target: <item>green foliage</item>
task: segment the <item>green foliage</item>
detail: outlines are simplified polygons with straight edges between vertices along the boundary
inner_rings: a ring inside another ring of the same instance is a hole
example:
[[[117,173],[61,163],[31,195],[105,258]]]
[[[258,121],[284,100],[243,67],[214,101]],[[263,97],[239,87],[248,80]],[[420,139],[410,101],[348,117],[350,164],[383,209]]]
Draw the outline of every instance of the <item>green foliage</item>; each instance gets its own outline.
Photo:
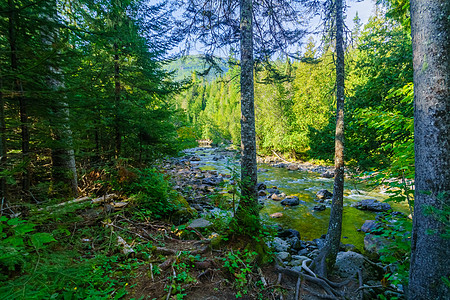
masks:
[[[396,286],[400,284],[404,287],[408,286],[410,258],[412,223],[406,216],[400,215],[394,216],[388,213],[382,216],[379,220],[380,228],[375,231],[381,232],[381,236],[386,239],[387,243],[381,250],[380,261],[388,267],[388,271],[384,277],[391,283]]]
[[[50,243],[56,241],[50,233],[42,232],[29,233],[35,231],[35,224],[26,221],[18,218],[12,218],[10,219],[5,216],[0,216],[0,269],[6,270],[9,273],[14,270],[19,274],[30,261],[30,254],[35,252],[37,254]],[[1,272],[0,272],[0,277],[7,276]]]
[[[251,252],[246,249],[242,251],[238,250],[235,251],[231,250],[227,253],[225,258],[223,258],[223,268],[227,270],[234,280],[235,287],[238,289],[238,293],[236,294],[236,298],[239,298],[248,293],[248,284],[249,276],[252,272],[255,261],[258,254],[255,252]]]
[[[164,177],[164,175],[153,168],[147,168],[142,170],[137,170],[138,176],[136,179],[126,185],[122,186],[123,192],[131,197],[131,201],[135,203],[138,209],[144,210],[154,218],[160,218],[169,216],[180,205],[176,201],[178,195],[171,187],[168,181]]]

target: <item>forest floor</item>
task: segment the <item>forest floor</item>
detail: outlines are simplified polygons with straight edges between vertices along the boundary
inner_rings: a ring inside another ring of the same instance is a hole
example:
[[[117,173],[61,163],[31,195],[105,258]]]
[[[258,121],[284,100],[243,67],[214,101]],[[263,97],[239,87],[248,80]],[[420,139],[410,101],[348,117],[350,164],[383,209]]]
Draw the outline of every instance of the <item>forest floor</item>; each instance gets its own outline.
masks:
[[[135,200],[115,195],[93,199],[85,197],[32,210],[26,209],[20,215],[14,207],[3,203],[0,219],[0,299],[145,299],[170,300],[285,299],[369,299],[376,298],[378,290],[363,284],[356,274],[347,279],[334,276],[329,280],[316,278],[304,270],[293,271],[276,258],[275,253],[270,254],[271,262],[258,263],[258,253],[237,240],[227,240],[229,217],[210,217],[204,226],[193,226],[191,220],[201,218],[192,211],[207,211],[219,206],[226,210],[234,205],[221,197],[223,190],[215,185],[195,184],[196,180],[216,178],[214,171],[202,171],[189,165],[194,158],[190,157],[163,163],[159,171],[172,181],[186,207],[181,212],[164,221],[153,218],[140,209]],[[102,176],[90,180],[97,194],[112,192],[102,189]],[[271,241],[277,236],[276,230],[268,230],[259,237]],[[328,169],[307,165],[321,171]]]

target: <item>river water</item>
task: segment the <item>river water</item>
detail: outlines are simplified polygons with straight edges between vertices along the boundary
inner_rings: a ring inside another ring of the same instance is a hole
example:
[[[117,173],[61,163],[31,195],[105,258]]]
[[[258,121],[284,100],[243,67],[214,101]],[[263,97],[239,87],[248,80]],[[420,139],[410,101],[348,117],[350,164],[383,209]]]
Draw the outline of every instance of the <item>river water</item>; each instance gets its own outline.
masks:
[[[264,164],[258,164],[258,182],[263,182],[268,187],[276,187],[282,192],[289,196],[297,196],[305,203],[292,207],[283,207],[280,202],[265,198],[263,202],[264,206],[260,212],[262,220],[268,224],[279,224],[284,228],[291,228],[299,231],[303,241],[312,240],[326,233],[330,214],[330,205],[323,211],[316,211],[312,208],[318,204],[316,194],[320,189],[326,189],[332,192],[334,179],[323,178],[318,173],[303,171],[291,171],[284,168],[279,168]],[[389,196],[378,188],[374,188],[360,181],[345,179],[342,243],[347,244],[353,244],[362,252],[364,245],[364,233],[358,231],[366,220],[375,220],[376,212],[362,211],[350,206],[355,202],[365,199],[376,199],[383,202]],[[204,170],[216,170],[221,174],[230,174],[238,168],[238,160],[223,155],[214,148],[203,147],[186,150],[187,154],[193,154],[199,157],[200,161],[191,163]],[[393,209],[408,214],[407,204],[390,203]],[[270,215],[279,211],[284,215],[280,218],[271,218]]]

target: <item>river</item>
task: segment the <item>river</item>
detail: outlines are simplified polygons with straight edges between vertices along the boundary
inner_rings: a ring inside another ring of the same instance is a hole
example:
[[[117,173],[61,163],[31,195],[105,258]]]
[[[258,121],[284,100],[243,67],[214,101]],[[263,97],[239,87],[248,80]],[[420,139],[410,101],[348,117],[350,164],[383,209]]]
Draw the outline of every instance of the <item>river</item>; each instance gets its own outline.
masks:
[[[280,202],[265,198],[260,198],[264,205],[260,213],[262,220],[267,224],[279,224],[284,228],[291,228],[299,231],[303,241],[312,240],[326,233],[328,225],[330,210],[330,205],[323,211],[314,211],[314,206],[318,204],[316,194],[319,190],[326,189],[332,192],[334,178],[322,178],[319,173],[298,170],[293,171],[264,164],[258,164],[258,182],[262,182],[269,188],[274,186],[289,196],[296,196],[305,203],[291,207],[283,207]],[[355,245],[360,251],[364,251],[364,233],[359,230],[366,220],[374,220],[377,213],[359,210],[350,205],[362,199],[376,199],[380,201],[385,201],[389,195],[379,188],[374,188],[361,181],[346,179],[345,183],[342,243]],[[221,174],[230,174],[238,169],[238,162],[236,158],[230,157],[230,152],[220,152],[217,148],[207,147],[200,147],[186,150],[186,154],[195,155],[201,159],[191,163],[203,170],[216,170]],[[409,214],[407,204],[390,203],[394,210]],[[271,218],[270,215],[279,211],[284,215],[279,218]]]

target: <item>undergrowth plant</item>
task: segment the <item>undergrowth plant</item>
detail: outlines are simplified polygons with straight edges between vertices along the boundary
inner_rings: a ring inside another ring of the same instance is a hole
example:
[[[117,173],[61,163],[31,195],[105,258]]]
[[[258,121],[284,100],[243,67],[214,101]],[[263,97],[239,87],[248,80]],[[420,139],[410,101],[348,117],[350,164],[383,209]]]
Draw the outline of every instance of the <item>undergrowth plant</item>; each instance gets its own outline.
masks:
[[[258,253],[254,251],[250,251],[246,249],[242,251],[238,250],[234,251],[232,250],[228,251],[223,259],[223,268],[229,272],[234,279],[234,284],[238,291],[235,298],[239,298],[248,293],[249,289],[249,275],[252,273]]]

